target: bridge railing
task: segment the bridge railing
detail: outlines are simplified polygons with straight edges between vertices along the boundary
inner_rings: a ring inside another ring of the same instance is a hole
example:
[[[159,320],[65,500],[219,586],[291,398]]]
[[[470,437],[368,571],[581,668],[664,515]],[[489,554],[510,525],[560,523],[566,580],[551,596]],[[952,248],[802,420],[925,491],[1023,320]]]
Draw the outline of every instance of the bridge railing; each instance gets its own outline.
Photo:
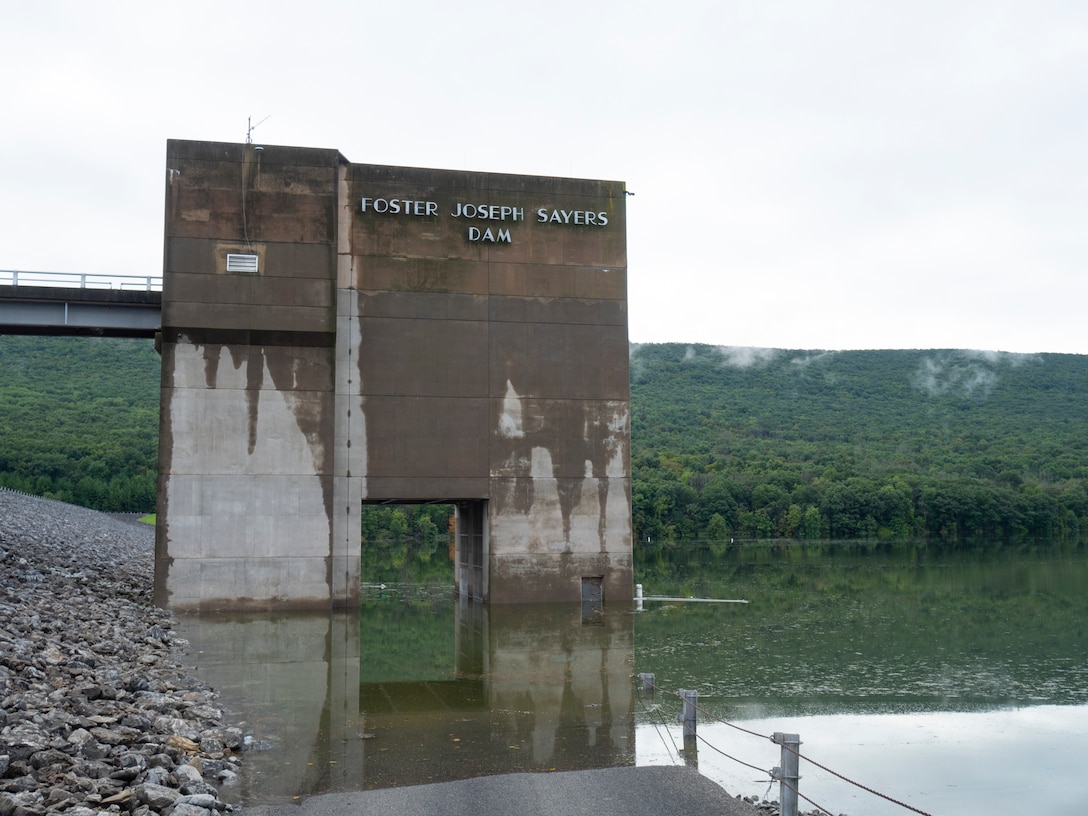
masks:
[[[25,286],[39,286],[88,289],[111,289],[141,291],[162,291],[162,276],[141,276],[102,274],[0,270],[0,285]]]

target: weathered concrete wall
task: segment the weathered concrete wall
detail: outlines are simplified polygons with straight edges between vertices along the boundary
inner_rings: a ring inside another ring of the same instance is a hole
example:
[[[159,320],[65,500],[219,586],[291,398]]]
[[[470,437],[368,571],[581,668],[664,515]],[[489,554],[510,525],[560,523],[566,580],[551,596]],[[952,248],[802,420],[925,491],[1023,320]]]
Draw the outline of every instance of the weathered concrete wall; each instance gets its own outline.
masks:
[[[579,600],[583,577],[601,579],[608,601],[632,597],[626,287],[625,193],[620,183],[347,164],[335,151],[171,141],[168,153],[166,260],[163,297],[164,357],[159,540],[159,599],[175,607],[350,604],[358,592],[359,507],[362,502],[455,501],[486,509],[475,552],[461,557],[477,564],[477,579],[461,587],[494,602]],[[259,255],[258,273],[241,275],[225,271],[228,251]]]
[[[327,606],[332,599],[332,527],[336,313],[335,261],[339,156],[337,151],[178,142],[168,145],[164,276],[158,539],[156,592],[160,602],[178,608],[206,607]],[[259,260],[257,273],[227,272],[227,253],[256,254]]]
[[[359,362],[367,445],[363,495],[367,500],[488,499],[485,595],[493,602],[579,600],[582,576],[603,576],[608,600],[631,597],[631,575],[625,193],[620,183],[352,165],[352,198],[358,208],[352,231],[352,268],[340,285],[357,292],[361,339]],[[402,202],[396,214],[385,202]]]

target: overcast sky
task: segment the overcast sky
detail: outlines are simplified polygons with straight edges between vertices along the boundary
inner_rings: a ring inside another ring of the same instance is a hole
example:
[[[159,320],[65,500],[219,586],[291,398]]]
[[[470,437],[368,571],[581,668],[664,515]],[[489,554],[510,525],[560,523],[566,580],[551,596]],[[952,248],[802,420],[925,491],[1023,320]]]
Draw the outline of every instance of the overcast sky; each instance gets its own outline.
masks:
[[[1088,354],[1088,20],[1088,2],[1051,0],[832,1],[556,0],[546,3],[432,0],[103,2],[7,1],[0,30],[0,269],[161,274],[166,139],[244,142],[250,116],[256,143],[334,148],[354,162],[621,180],[627,182],[630,337],[634,342],[689,342],[792,349],[939,348]]]

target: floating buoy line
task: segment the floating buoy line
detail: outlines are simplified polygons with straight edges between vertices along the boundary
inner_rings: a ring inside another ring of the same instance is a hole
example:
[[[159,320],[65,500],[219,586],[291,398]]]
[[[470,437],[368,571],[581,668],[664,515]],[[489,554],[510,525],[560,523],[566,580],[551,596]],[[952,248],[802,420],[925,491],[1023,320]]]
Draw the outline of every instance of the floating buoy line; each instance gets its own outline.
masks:
[[[707,603],[723,603],[746,604],[750,602],[748,600],[738,599],[723,599],[703,598],[681,597],[650,595],[644,595],[642,584],[635,584],[635,600],[638,608],[641,609],[644,601],[688,602]]]

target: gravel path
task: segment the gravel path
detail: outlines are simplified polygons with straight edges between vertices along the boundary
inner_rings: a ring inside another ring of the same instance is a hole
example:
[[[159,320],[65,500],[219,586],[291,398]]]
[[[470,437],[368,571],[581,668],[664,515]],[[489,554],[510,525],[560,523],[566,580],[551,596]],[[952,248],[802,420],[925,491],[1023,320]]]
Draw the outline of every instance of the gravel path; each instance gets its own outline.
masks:
[[[236,770],[245,741],[241,730],[225,727],[215,693],[187,674],[178,660],[186,644],[173,634],[170,614],[151,605],[154,529],[74,506],[0,489],[0,816],[42,816],[59,812],[76,816],[100,812],[205,816],[232,808],[219,797],[219,788],[237,783]]]

